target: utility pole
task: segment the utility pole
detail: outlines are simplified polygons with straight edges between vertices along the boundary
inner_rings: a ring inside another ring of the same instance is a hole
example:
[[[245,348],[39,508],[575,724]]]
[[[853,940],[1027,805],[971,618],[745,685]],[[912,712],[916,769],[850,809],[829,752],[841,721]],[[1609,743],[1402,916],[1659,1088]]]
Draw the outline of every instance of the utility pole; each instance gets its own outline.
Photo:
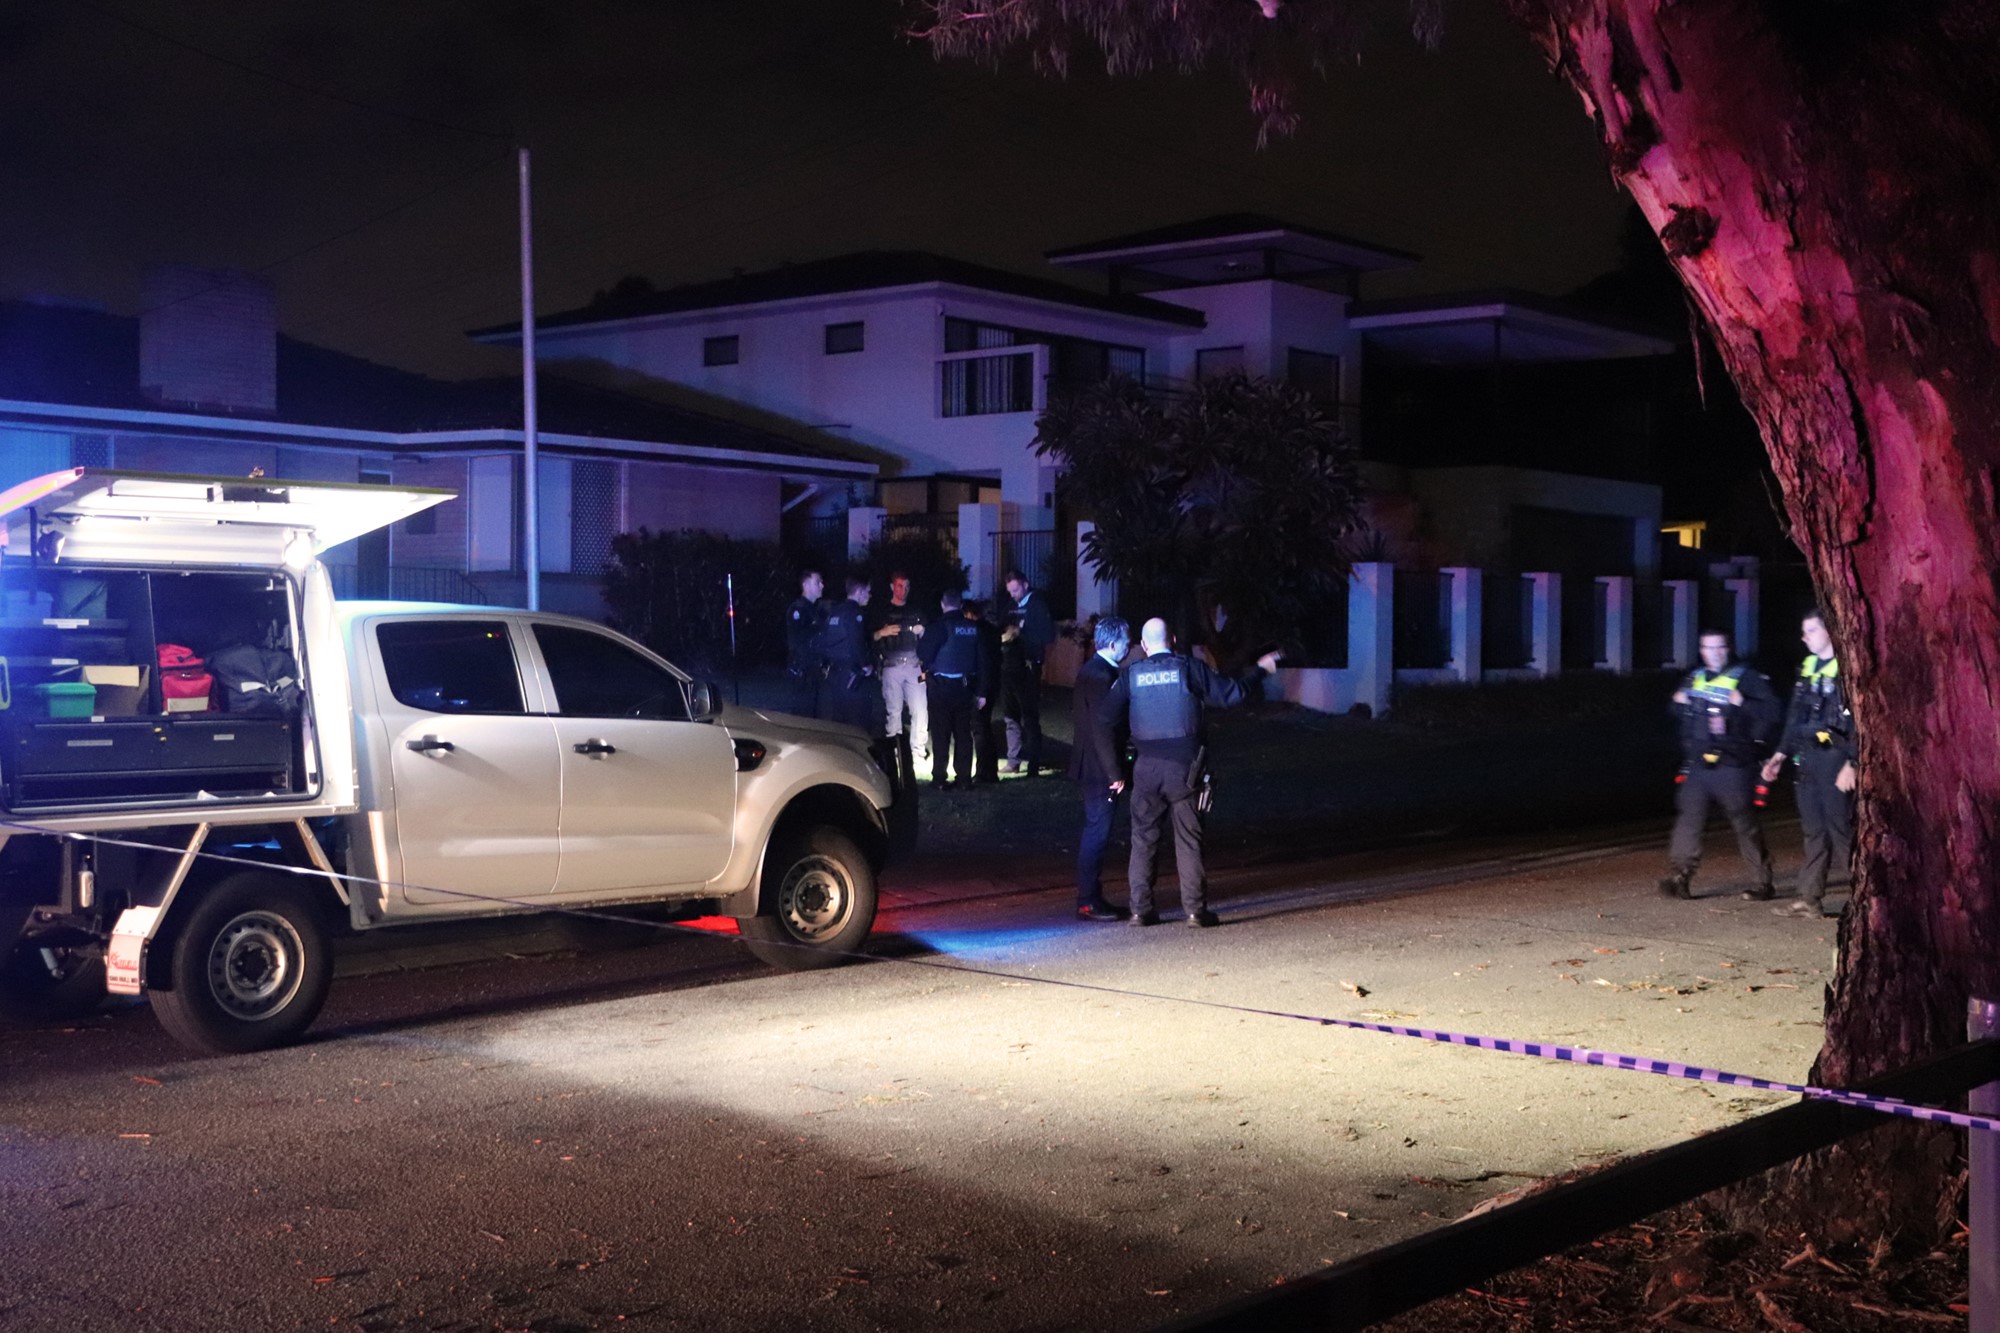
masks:
[[[524,487],[526,605],[529,610],[540,610],[540,548],[538,448],[538,420],[532,242],[530,152],[525,146],[519,149],[519,207],[521,298],[522,311]]]

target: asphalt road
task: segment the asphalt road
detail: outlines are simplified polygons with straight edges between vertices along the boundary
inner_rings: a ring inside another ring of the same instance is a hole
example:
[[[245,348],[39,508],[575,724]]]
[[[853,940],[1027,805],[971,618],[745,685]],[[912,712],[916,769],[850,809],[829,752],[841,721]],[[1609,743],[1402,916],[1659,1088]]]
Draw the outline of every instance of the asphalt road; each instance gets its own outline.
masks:
[[[489,942],[485,958],[411,972],[355,960],[305,1046],[219,1060],[183,1056],[135,1006],[59,1030],[0,1030],[0,1325],[13,1333],[223,1329],[1143,1329],[1414,1233],[1532,1181],[1729,1123],[1783,1099],[1336,1029],[1245,1009],[1372,1019],[1572,1042],[1798,1079],[1814,1055],[1833,923],[1782,918],[1709,880],[1707,899],[1675,903],[1650,891],[1661,857],[1654,830],[1641,842],[1449,844],[1288,866],[1246,863],[1217,877],[1221,930],[1076,924],[1064,890],[998,883],[986,897],[939,898],[907,885],[894,894],[873,946],[889,962],[780,976],[743,960],[728,937],[638,931],[639,944],[545,952],[547,941]]]

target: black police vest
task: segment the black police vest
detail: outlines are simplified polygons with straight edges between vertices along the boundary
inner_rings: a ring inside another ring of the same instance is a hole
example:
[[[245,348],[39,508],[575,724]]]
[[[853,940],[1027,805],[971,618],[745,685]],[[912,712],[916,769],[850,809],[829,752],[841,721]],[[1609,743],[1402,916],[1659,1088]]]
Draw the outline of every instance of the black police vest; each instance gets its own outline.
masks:
[[[945,638],[930,668],[932,674],[965,677],[974,674],[978,668],[980,625],[964,619],[954,619],[947,622],[942,631]]]
[[[788,665],[795,670],[802,670],[811,666],[815,660],[813,641],[819,629],[819,604],[803,597],[794,600],[788,609],[787,630],[787,647]]]
[[[1178,740],[1196,735],[1199,729],[1200,705],[1188,689],[1186,659],[1171,655],[1148,658],[1126,667],[1125,681],[1129,702],[1129,726],[1132,739],[1137,742]]]

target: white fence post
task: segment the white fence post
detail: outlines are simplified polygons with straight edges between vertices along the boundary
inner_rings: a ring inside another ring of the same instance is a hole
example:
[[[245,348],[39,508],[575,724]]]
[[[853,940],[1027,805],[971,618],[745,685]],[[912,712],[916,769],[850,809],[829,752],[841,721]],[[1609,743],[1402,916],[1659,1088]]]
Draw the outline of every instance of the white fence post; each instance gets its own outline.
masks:
[[[1554,677],[1560,674],[1562,647],[1562,574],[1554,572],[1534,572],[1521,575],[1533,588],[1530,624],[1531,649],[1529,668],[1539,676]]]
[[[1386,562],[1357,562],[1353,567],[1349,595],[1347,665],[1355,683],[1355,702],[1368,704],[1374,716],[1384,716],[1390,708],[1393,679],[1394,619],[1394,564]]]
[[[1602,645],[1602,659],[1594,664],[1617,675],[1631,674],[1633,667],[1634,637],[1634,579],[1628,576],[1600,576],[1594,581],[1604,589],[1605,606],[1604,641]]]
[[[1451,577],[1450,628],[1450,670],[1457,681],[1477,684],[1482,678],[1483,630],[1483,571],[1475,567],[1447,567],[1440,571]]]
[[[857,506],[847,509],[848,536],[847,545],[849,559],[858,559],[862,557],[867,547],[878,538],[886,512],[884,508],[868,506]]]
[[[1968,1129],[1968,1258],[1969,1298],[1968,1333],[2000,1333],[2000,1145],[1992,1131]],[[2000,1036],[2000,1001],[1969,998],[1967,1032],[1970,1041]],[[1989,1082],[1969,1090],[1967,1108],[1971,1114],[2000,1115],[2000,1082]]]
[[[1118,585],[1116,579],[1100,578],[1096,568],[1085,555],[1085,541],[1094,531],[1094,522],[1082,521],[1076,524],[1076,557],[1075,580],[1076,604],[1075,618],[1080,623],[1087,622],[1091,616],[1109,613],[1116,604]]]
[[[993,596],[996,591],[998,572],[993,566],[997,556],[995,539],[1000,523],[1000,506],[996,504],[963,503],[959,507],[959,557],[968,569],[968,597],[985,598]]]
[[[1659,665],[1679,669],[1691,668],[1696,660],[1699,617],[1699,584],[1693,580],[1666,580],[1661,584],[1667,605],[1668,623],[1668,657]]]

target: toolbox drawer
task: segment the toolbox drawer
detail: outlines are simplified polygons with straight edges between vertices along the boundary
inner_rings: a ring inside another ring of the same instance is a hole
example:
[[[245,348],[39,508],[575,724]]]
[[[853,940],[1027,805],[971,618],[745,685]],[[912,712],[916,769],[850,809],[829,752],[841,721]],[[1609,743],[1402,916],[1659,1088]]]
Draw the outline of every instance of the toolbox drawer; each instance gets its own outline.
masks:
[[[148,797],[189,798],[198,794],[290,789],[294,724],[290,719],[202,718],[183,720],[160,718],[77,721],[10,721],[6,728],[5,767],[7,803],[13,807],[129,800]]]

